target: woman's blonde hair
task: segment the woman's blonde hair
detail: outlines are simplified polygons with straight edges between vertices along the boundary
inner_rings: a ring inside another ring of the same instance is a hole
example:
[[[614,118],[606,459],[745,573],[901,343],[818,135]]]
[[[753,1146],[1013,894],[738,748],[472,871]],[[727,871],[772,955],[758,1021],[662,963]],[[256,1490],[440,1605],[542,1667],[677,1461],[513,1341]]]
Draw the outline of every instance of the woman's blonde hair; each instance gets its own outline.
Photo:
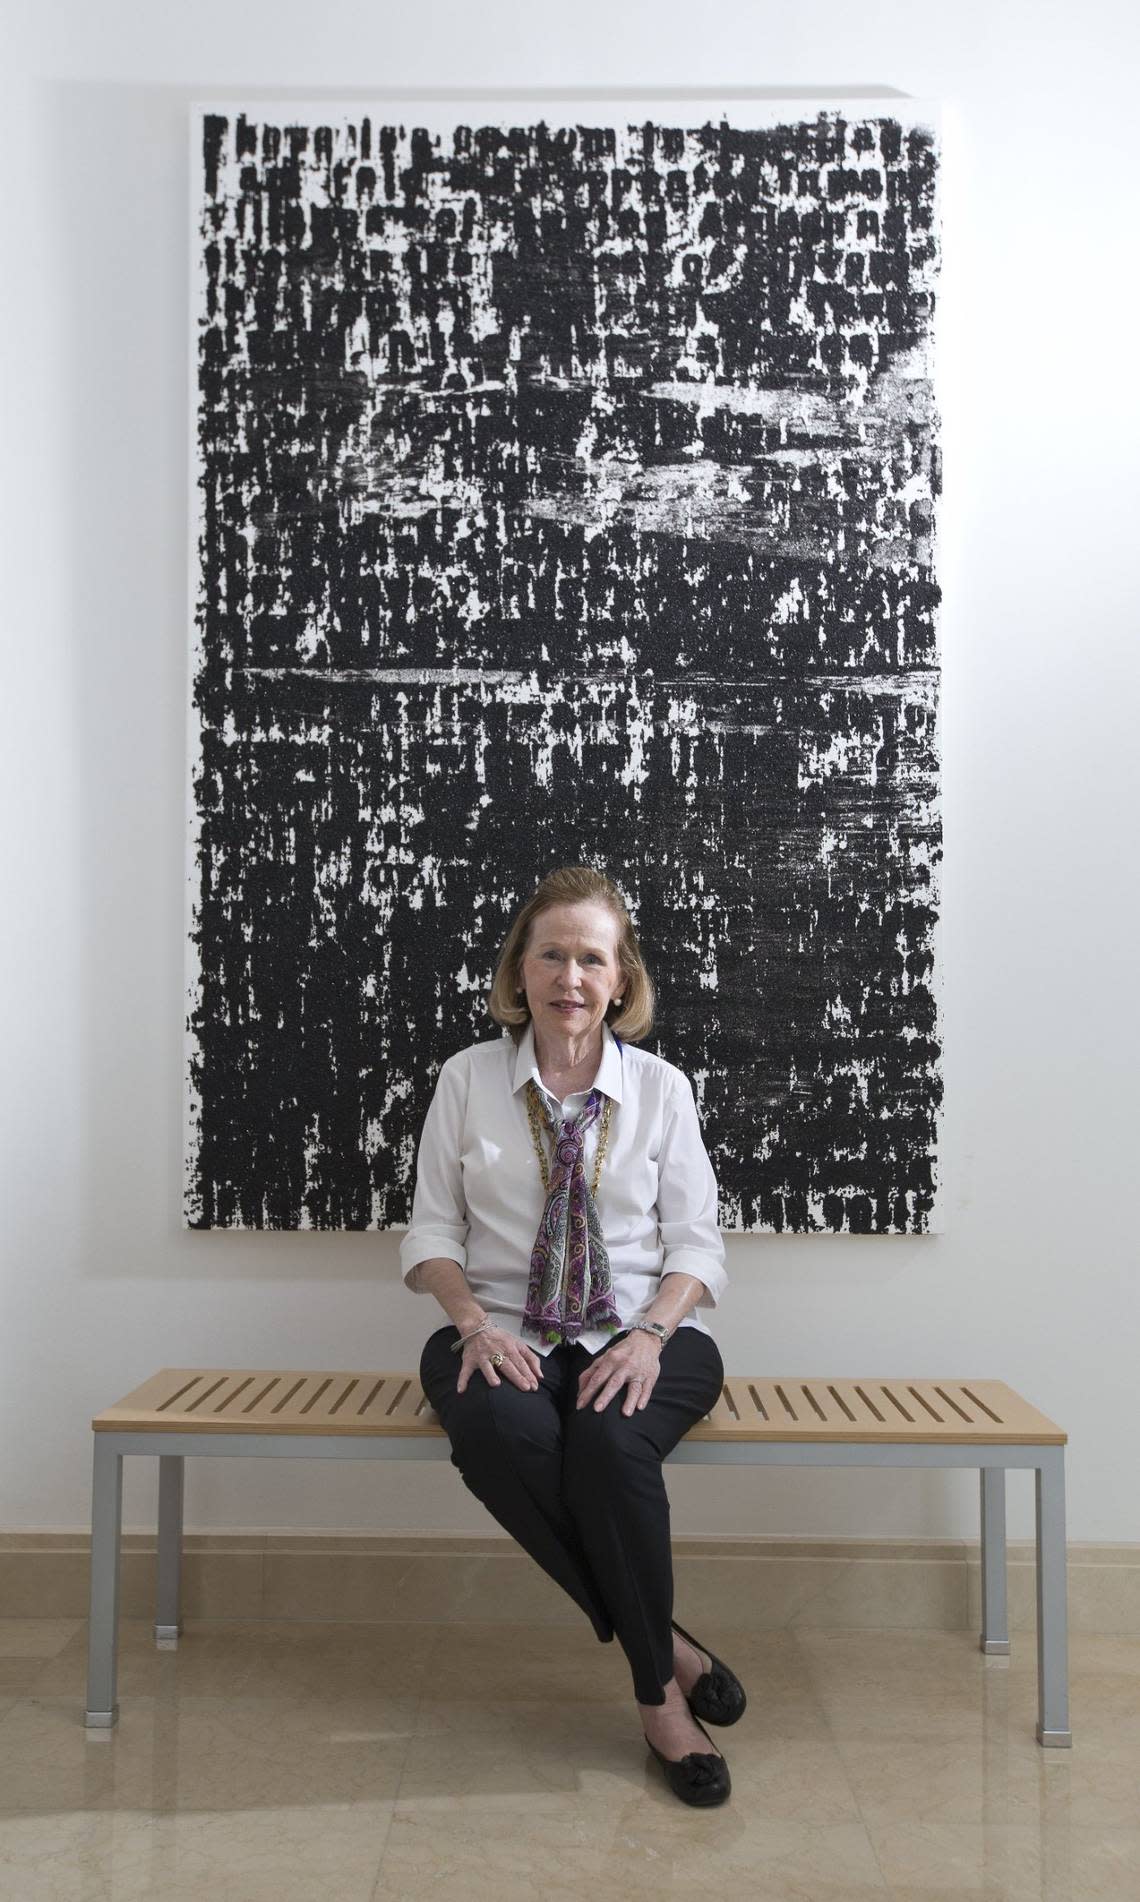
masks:
[[[498,959],[487,1005],[494,1021],[508,1028],[517,1044],[531,1015],[525,997],[519,998],[522,960],[532,926],[539,915],[554,905],[591,902],[606,905],[618,922],[617,958],[624,981],[621,1004],[609,1003],[604,1020],[615,1034],[630,1043],[644,1038],[652,1027],[656,992],[646,967],[623,896],[611,879],[588,865],[563,866],[546,876],[512,922]]]

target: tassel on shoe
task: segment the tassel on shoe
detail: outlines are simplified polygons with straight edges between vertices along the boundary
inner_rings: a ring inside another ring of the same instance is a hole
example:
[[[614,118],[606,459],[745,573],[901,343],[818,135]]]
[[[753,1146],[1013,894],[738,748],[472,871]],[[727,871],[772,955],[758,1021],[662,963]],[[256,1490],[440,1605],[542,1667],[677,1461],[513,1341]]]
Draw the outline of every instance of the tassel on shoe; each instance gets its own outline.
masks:
[[[697,1641],[674,1620],[671,1628],[698,1651],[707,1653],[710,1659],[710,1670],[699,1677],[686,1699],[694,1717],[718,1726],[728,1726],[739,1720],[747,1705],[746,1693],[739,1680],[726,1664]]]

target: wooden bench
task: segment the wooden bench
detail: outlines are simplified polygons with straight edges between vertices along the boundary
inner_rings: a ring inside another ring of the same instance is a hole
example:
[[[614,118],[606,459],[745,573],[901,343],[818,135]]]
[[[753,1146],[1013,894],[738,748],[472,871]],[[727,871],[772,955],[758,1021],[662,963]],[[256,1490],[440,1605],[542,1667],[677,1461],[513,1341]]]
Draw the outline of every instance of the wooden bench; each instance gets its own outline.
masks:
[[[1007,1654],[1005,1475],[1007,1468],[1031,1468],[1035,1473],[1038,1694],[1037,1740],[1044,1746],[1069,1746],[1064,1450],[1067,1434],[1004,1383],[993,1380],[758,1377],[728,1376],[716,1406],[668,1455],[678,1463],[975,1467],[980,1470],[982,1613],[981,1650]],[[157,1456],[159,1462],[157,1642],[175,1644],[179,1635],[184,1460],[189,1455],[439,1459],[450,1457],[450,1445],[416,1375],[404,1372],[344,1372],[183,1368],[162,1370],[93,1420],[94,1450],[87,1727],[108,1728],[116,1723],[117,1630],[123,1457],[134,1454]]]

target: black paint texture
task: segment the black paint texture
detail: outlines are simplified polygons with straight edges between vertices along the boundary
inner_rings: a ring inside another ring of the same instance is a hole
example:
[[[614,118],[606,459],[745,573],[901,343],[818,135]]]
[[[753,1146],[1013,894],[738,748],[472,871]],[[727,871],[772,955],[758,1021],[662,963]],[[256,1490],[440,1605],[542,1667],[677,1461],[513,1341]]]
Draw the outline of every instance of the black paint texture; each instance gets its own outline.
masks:
[[[922,124],[830,112],[757,129],[720,124],[404,125],[347,113],[310,125],[204,114],[197,232],[197,457],[187,1223],[193,1227],[372,1229],[408,1221],[417,1136],[441,1060],[465,1043],[497,1035],[484,999],[507,921],[544,872],[564,862],[601,864],[626,892],[660,996],[649,1044],[692,1077],[729,1230],[919,1233],[931,1222],[941,1081],[933,933],[938,904],[937,605],[931,538],[939,479],[930,358],[937,269],[937,138]]]

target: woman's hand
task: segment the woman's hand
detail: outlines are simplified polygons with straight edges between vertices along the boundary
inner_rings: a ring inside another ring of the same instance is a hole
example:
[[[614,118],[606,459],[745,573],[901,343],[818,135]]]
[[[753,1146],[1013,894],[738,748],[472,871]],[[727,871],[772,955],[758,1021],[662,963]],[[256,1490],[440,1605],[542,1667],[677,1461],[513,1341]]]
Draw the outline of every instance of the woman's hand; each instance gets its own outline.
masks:
[[[597,1355],[579,1382],[576,1410],[580,1409],[596,1396],[595,1411],[601,1411],[626,1382],[640,1380],[641,1386],[632,1385],[621,1410],[627,1416],[646,1405],[657,1379],[662,1345],[657,1337],[643,1330],[628,1332],[616,1344]]]
[[[488,1325],[472,1337],[463,1348],[461,1354],[461,1369],[456,1386],[457,1393],[463,1393],[475,1368],[480,1369],[489,1385],[501,1385],[501,1375],[506,1375],[515,1385],[525,1390],[536,1390],[541,1376],[541,1357],[530,1347],[508,1331],[498,1326]],[[491,1366],[491,1358],[497,1351],[505,1355],[500,1368]]]

